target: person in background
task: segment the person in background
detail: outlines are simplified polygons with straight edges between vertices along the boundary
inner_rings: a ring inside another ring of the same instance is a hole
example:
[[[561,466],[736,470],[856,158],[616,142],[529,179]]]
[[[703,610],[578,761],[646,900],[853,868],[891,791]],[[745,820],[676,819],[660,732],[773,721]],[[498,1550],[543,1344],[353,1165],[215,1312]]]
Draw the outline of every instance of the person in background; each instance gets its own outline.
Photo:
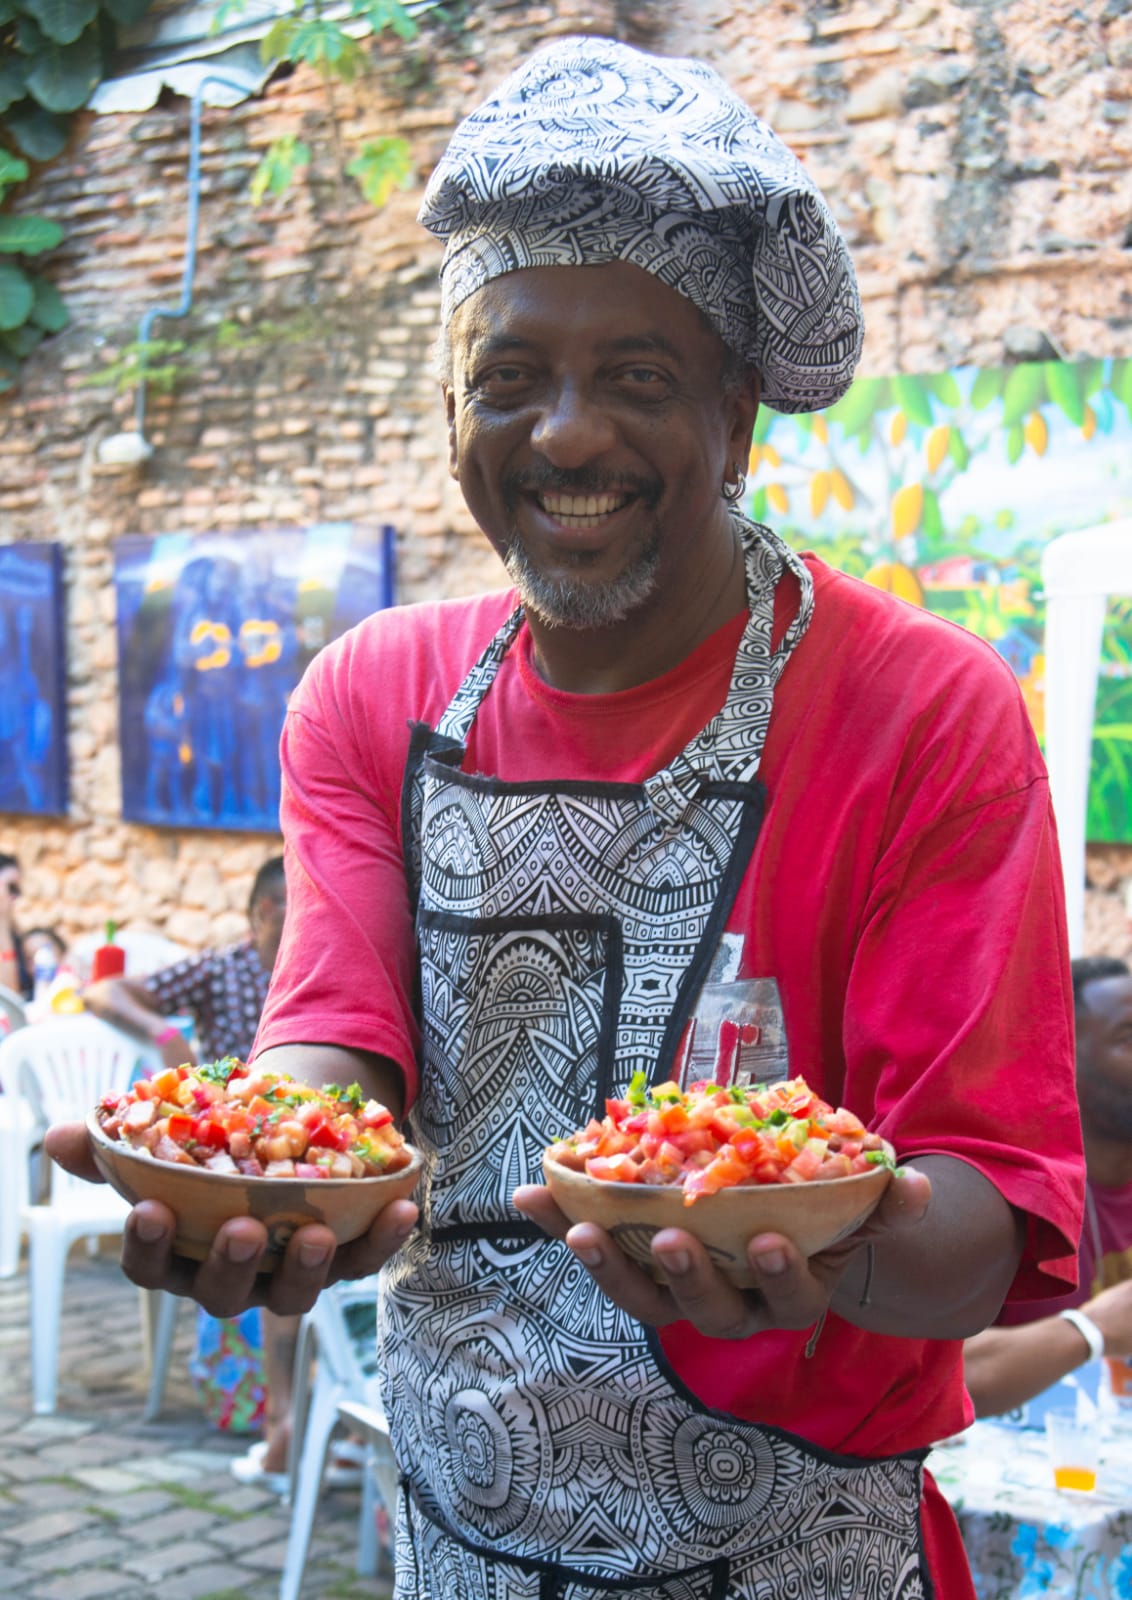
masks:
[[[1085,1220],[1078,1255],[1077,1290],[1046,1302],[1007,1309],[999,1324],[975,1335],[964,1342],[965,1382],[979,1418],[1020,1411],[1023,1424],[1038,1417],[1028,1404],[1102,1354],[1110,1360],[1116,1387],[1132,1391],[1132,1309],[1132,969],[1120,958],[1088,957],[1072,961],[1076,1043],[1076,1078],[1087,1172]]]
[[[30,970],[34,971],[37,952],[44,947],[50,950],[57,967],[65,965],[69,956],[66,942],[55,928],[47,926],[36,926],[23,931],[21,935],[21,943],[25,959]]]
[[[86,986],[82,998],[90,1011],[154,1043],[167,1067],[193,1060],[193,1053],[169,1016],[191,1015],[199,1059],[209,1061],[232,1055],[246,1060],[250,1055],[280,943],[286,905],[286,883],[283,858],[275,855],[262,864],[253,880],[248,903],[248,937],[242,941],[187,957],[142,978],[109,978]],[[299,1317],[264,1314],[259,1318],[266,1411],[263,1440],[231,1464],[235,1475],[279,1493],[284,1492],[291,1428],[292,1379]],[[237,1337],[233,1330],[204,1326],[198,1335],[198,1368],[204,1371],[208,1350],[226,1335],[230,1342]],[[249,1339],[255,1336],[254,1316],[246,1332]]]
[[[32,995],[32,978],[30,962],[23,947],[23,941],[16,924],[15,904],[21,892],[21,873],[18,859],[9,853],[0,853],[0,985],[29,1000]]]

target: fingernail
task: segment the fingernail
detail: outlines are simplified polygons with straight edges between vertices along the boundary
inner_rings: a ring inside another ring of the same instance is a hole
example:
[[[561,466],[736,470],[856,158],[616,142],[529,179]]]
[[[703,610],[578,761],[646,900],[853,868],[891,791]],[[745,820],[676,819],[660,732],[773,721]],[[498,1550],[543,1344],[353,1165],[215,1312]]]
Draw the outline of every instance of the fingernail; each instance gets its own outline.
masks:
[[[756,1254],[755,1261],[758,1270],[764,1274],[770,1276],[780,1275],[786,1270],[787,1262],[784,1252],[777,1250],[773,1250],[762,1254]]]
[[[670,1252],[664,1252],[658,1257],[665,1270],[676,1275],[680,1275],[689,1272],[691,1263],[689,1253],[682,1251],[674,1251]]]
[[[330,1251],[324,1246],[312,1243],[304,1243],[300,1246],[299,1253],[300,1264],[305,1268],[313,1270],[323,1265],[329,1257]]]
[[[412,1232],[416,1224],[415,1220],[405,1223],[401,1223],[396,1226],[395,1233],[395,1237],[402,1239],[407,1238]]]
[[[255,1242],[238,1237],[229,1241],[225,1248],[225,1254],[230,1261],[236,1264],[244,1264],[258,1254],[258,1247]]]
[[[162,1239],[165,1235],[166,1230],[163,1224],[153,1218],[142,1216],[137,1219],[135,1231],[138,1238],[144,1243],[155,1243]]]
[[[577,1259],[588,1268],[595,1268],[601,1266],[603,1258],[600,1251],[591,1247],[584,1247],[578,1248],[570,1246]]]

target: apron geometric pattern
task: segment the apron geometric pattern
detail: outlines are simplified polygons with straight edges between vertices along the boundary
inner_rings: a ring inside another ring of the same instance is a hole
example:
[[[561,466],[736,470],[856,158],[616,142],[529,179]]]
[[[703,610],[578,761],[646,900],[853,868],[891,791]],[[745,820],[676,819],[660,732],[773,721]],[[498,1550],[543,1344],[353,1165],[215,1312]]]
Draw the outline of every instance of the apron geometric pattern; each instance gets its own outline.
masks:
[[[755,843],[764,798],[756,777],[776,682],[813,609],[807,570],[771,532],[735,518],[745,551],[750,612],[725,707],[665,772],[643,784],[504,783],[458,770],[465,737],[522,617],[511,617],[465,680],[434,734],[418,732],[405,782],[407,869],[417,903],[424,1065],[409,1136],[424,1153],[421,1228],[382,1272],[378,1327],[385,1398],[403,1483],[397,1547],[397,1600],[590,1600],[613,1593],[653,1600],[822,1600],[927,1596],[919,1548],[920,1453],[877,1462],[834,1456],[786,1434],[710,1410],[689,1393],[667,1365],[655,1335],[606,1299],[566,1249],[521,1218],[509,1202],[516,1185],[541,1179],[541,1150],[601,1110],[639,1068],[666,1076]],[[803,588],[799,613],[777,650],[770,649],[774,587],[787,567]]]

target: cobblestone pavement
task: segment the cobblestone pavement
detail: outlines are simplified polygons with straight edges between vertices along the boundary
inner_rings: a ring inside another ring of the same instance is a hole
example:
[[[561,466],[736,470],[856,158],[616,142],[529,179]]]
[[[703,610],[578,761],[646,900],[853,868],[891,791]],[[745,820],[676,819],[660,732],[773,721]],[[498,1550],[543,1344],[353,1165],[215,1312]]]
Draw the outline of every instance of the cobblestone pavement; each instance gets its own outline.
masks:
[[[159,1419],[145,1424],[139,1296],[110,1256],[88,1257],[80,1244],[70,1255],[65,1278],[57,1414],[36,1418],[30,1400],[27,1270],[0,1282],[0,1584],[4,1600],[131,1600],[148,1595],[167,1600],[276,1600],[288,1532],[288,1511],[275,1496],[235,1482],[228,1464],[250,1441],[220,1433],[202,1416],[186,1372],[195,1319],[188,1308],[180,1314],[164,1409]],[[358,1490],[328,1489],[322,1497],[301,1600],[390,1600],[389,1574],[359,1579],[354,1568],[360,1495]]]

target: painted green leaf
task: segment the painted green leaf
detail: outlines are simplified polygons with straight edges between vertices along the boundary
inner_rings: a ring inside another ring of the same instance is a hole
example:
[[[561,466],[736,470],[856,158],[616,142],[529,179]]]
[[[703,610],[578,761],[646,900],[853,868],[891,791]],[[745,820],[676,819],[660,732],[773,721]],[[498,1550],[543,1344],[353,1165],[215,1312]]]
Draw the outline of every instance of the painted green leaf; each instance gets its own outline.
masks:
[[[37,216],[0,215],[0,253],[34,255],[56,247],[65,235],[62,227],[52,220]]]
[[[30,278],[14,263],[0,260],[0,330],[12,330],[22,325],[28,318],[34,302],[34,291]]]
[[[1080,374],[1075,364],[1048,361],[1044,366],[1047,386],[1050,398],[1058,406],[1073,425],[1079,427],[1083,424],[1085,400],[1080,383]]]
[[[898,404],[912,422],[928,427],[933,426],[934,418],[929,387],[927,383],[919,377],[907,375],[898,375],[892,379],[896,399]]]
[[[91,27],[73,43],[65,45],[50,45],[40,52],[28,71],[28,88],[41,105],[54,112],[74,111],[84,105],[102,78],[103,65],[96,27]]]
[[[970,402],[974,411],[983,410],[1002,394],[1005,373],[1002,369],[980,369],[974,381],[970,396]]]
[[[1081,391],[1086,400],[1101,389],[1105,382],[1105,361],[1097,359],[1089,359],[1076,364],[1078,369]]]
[[[1042,363],[1022,363],[1009,370],[1003,390],[1003,424],[1010,427],[1038,407],[1046,398],[1044,367]]]
[[[767,494],[765,487],[757,489],[752,497],[751,508],[751,516],[754,521],[765,524],[768,508]]]
[[[760,407],[753,430],[753,444],[760,444],[765,441],[778,415],[765,406]]]
[[[953,410],[958,408],[961,403],[961,395],[957,381],[952,373],[947,372],[932,375],[927,380],[933,394],[946,407]]]
[[[394,188],[406,188],[412,180],[414,170],[408,143],[400,138],[387,137],[364,144],[360,153],[346,166],[347,173],[356,178],[367,200],[379,208],[385,204]]]
[[[1126,359],[1121,363],[1122,369],[1118,380],[1114,369],[1112,389],[1132,417],[1132,359]]]
[[[970,462],[970,451],[958,426],[952,425],[950,429],[948,444],[948,454],[959,471],[965,471]]]
[[[25,155],[38,162],[52,161],[66,147],[70,126],[69,118],[48,111],[30,98],[10,110],[5,123]]]
[[[5,112],[25,95],[24,63],[14,52],[0,58],[0,113]]]
[[[926,488],[923,497],[923,507],[921,517],[921,533],[934,544],[944,541],[945,532],[938,498],[935,492]]]
[[[1021,423],[1016,423],[1008,431],[1006,445],[1006,453],[1009,464],[1015,464],[1020,458],[1024,448],[1024,432]]]
[[[99,8],[98,0],[22,0],[23,9],[32,15],[45,35],[58,44],[67,45],[74,43],[94,19]]]
[[[70,320],[69,313],[61,295],[53,284],[37,276],[33,281],[34,293],[34,302],[30,315],[30,321],[46,332],[53,333],[60,331]]]

